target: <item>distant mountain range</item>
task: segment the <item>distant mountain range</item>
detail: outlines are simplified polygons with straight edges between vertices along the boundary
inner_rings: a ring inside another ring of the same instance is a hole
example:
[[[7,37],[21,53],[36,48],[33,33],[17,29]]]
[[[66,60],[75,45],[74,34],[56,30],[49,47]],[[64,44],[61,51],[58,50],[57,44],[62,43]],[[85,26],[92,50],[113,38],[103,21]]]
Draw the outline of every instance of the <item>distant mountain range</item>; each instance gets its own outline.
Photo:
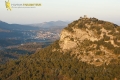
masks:
[[[9,24],[5,22],[1,21],[0,22],[0,30],[39,30],[41,28],[63,28],[67,26],[70,22],[64,21],[53,21],[41,23],[31,24],[24,25],[20,24]]]
[[[34,27],[27,25],[14,24],[9,24],[5,22],[1,21],[0,22],[0,29],[5,30],[38,30],[39,28],[38,27]]]
[[[63,28],[67,26],[70,22],[71,21],[49,21],[51,22],[46,22],[33,24],[28,24],[31,26],[43,28]]]

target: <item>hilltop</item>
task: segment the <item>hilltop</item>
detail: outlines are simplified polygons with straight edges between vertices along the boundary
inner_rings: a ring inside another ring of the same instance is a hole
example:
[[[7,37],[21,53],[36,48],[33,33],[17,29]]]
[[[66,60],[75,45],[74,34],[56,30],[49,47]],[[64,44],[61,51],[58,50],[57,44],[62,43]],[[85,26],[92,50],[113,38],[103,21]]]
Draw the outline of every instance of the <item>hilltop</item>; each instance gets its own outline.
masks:
[[[120,58],[120,26],[117,25],[110,22],[99,20],[95,18],[90,18],[84,17],[82,18],[81,16],[81,18],[75,21],[68,25],[68,27],[64,28],[61,33],[61,37],[60,38],[59,43],[61,50],[59,50],[64,52],[68,51],[71,51],[71,55],[75,54],[77,58],[81,61],[86,62],[90,64],[93,64],[97,66],[104,64],[109,64],[111,60]]]

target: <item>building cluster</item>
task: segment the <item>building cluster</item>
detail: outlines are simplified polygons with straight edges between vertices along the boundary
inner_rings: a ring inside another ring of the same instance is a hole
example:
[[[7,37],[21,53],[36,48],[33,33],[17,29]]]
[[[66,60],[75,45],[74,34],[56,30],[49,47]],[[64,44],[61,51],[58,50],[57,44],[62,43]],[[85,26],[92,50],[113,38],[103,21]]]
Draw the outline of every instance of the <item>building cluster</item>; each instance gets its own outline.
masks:
[[[54,33],[47,31],[40,31],[36,34],[38,35],[34,38],[39,39],[45,39],[43,40],[48,39],[58,39],[59,37],[59,33]]]

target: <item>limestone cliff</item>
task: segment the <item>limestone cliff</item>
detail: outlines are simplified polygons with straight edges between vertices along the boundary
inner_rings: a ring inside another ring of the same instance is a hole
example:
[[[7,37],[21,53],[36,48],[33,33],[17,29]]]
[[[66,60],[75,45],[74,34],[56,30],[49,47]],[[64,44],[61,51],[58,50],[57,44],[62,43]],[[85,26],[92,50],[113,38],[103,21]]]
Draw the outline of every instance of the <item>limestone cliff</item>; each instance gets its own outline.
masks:
[[[81,16],[81,18],[69,24],[68,27],[64,28],[61,33],[60,39],[59,41],[60,51],[63,51],[63,53],[70,51],[71,56],[72,55],[74,55],[81,61],[86,62],[90,64],[95,64],[93,65],[99,66],[103,64],[109,64],[111,61],[116,60],[119,58],[120,54],[120,27],[117,25],[110,22],[99,20],[95,18],[88,18],[86,17],[82,18]]]

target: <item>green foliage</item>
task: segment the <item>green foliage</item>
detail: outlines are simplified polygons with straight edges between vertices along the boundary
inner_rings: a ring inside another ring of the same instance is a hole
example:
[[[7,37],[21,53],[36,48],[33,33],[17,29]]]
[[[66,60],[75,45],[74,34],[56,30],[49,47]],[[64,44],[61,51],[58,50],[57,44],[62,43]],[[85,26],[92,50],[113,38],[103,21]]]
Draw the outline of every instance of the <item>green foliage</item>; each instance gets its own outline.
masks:
[[[57,40],[51,45],[53,46],[49,45],[53,48],[60,49],[60,47],[58,43],[59,43],[59,40]]]
[[[113,36],[119,36],[120,34],[119,33],[115,33],[114,31]]]
[[[84,48],[86,46],[90,46],[92,42],[93,41],[91,41],[87,39],[86,38],[83,42],[83,44]]]
[[[104,41],[102,38],[101,40],[93,42],[98,45],[98,46],[103,45]]]
[[[118,29],[117,30],[120,32],[120,26],[116,28]]]
[[[117,41],[117,38],[115,38],[114,41],[115,44],[119,46],[120,46],[120,42]]]
[[[106,41],[110,40],[110,37],[105,35],[102,37],[104,37],[104,41]]]
[[[21,56],[28,54],[29,54],[29,55],[34,53],[38,48],[42,48],[50,44],[52,42],[48,42],[44,43],[35,43],[37,44],[31,43],[27,43],[23,45],[20,45],[16,47],[11,48],[13,47],[9,46],[10,48],[2,50],[0,50],[0,64],[2,64],[10,60],[11,59],[17,59]]]
[[[102,54],[102,51],[98,51],[97,50],[96,55],[98,55]]]
[[[107,30],[114,30],[114,26],[115,28],[114,24],[107,22],[104,24],[104,28]]]
[[[97,31],[101,31],[99,30],[103,28],[99,26],[95,26],[95,28]]]
[[[105,22],[101,20],[100,21],[99,19],[98,24],[103,24]]]
[[[114,52],[116,54],[120,54],[120,47],[115,47]]]
[[[71,41],[74,41],[74,38],[70,38]]]
[[[99,20],[96,18],[91,18],[91,21],[96,22]]]
[[[114,48],[114,46],[109,42],[104,42],[104,44],[102,44],[110,50],[113,50]]]
[[[101,45],[105,47],[110,50],[114,50],[114,46],[109,42],[104,42],[104,39],[100,39],[102,40],[96,41],[93,43],[97,44],[97,48],[95,49],[100,49],[100,47]]]
[[[117,40],[120,40],[120,35],[118,35],[116,36]]]
[[[90,29],[95,29],[95,26],[91,26]]]
[[[74,32],[72,28],[68,26],[69,27],[65,27],[64,29],[69,31],[70,32]]]
[[[111,64],[106,66],[106,65],[98,67],[96,67],[92,65],[88,65],[87,63],[81,62],[74,56],[72,57],[70,54],[70,52],[67,52],[64,54],[58,51],[53,52],[51,51],[55,48],[54,47],[58,46],[58,41],[55,42],[55,43],[43,49],[42,49],[34,54],[30,56],[27,56],[16,61],[11,61],[4,65],[0,65],[0,79],[3,80],[8,80],[6,79],[13,80],[71,80],[69,79],[74,80],[107,80],[114,79],[115,77],[119,80],[120,78],[120,74],[118,74],[120,71],[119,66],[120,68],[120,63],[111,63]],[[97,54],[99,55],[102,53],[98,51]],[[106,69],[106,70],[104,69],[105,67]]]
[[[97,26],[93,25],[89,28],[92,30],[96,29],[94,30],[96,30],[98,35],[102,34],[101,33],[100,29],[102,29],[102,27],[101,26]]]
[[[82,29],[83,28],[85,27],[84,23],[80,23],[79,25],[78,23],[78,28]]]
[[[98,29],[97,34],[100,35],[101,33],[100,29],[99,31]]]

